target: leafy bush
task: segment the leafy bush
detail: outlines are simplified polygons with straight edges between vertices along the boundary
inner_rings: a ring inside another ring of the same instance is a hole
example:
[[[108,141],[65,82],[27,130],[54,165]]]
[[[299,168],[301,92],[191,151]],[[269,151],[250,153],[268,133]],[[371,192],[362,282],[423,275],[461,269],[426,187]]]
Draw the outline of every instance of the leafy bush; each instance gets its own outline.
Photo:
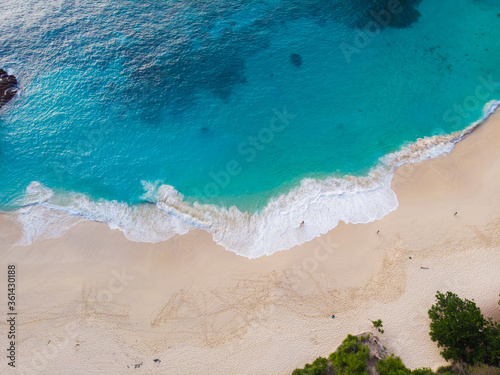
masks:
[[[325,375],[328,367],[328,362],[327,358],[319,357],[311,364],[306,364],[304,368],[305,369],[297,369],[293,371],[292,375]]]
[[[363,337],[359,338],[355,336],[348,335],[336,352],[332,353],[329,357],[332,364],[335,375],[368,375],[368,371],[366,369],[369,356],[369,348],[361,342],[366,338]]]
[[[427,312],[431,320],[430,329],[430,335],[432,340],[438,343],[438,347],[442,347],[441,355],[444,359],[467,363],[471,365],[482,363],[496,365],[500,362],[500,327],[490,319],[485,319],[475,302],[459,298],[456,294],[449,292],[443,294],[438,291],[436,297],[438,302]]]
[[[469,372],[473,375],[500,375],[500,368],[482,365],[474,367],[472,367]]]
[[[371,321],[375,328],[377,328],[378,332],[382,334],[384,333],[382,321],[379,319],[375,321]]]
[[[404,375],[411,374],[411,370],[406,367],[403,363],[400,357],[395,357],[392,353],[392,355],[383,360],[377,361],[376,368],[380,375]]]
[[[414,375],[435,375],[435,373],[431,370],[433,369],[427,368],[420,368],[422,369],[417,369],[412,371],[411,374]]]
[[[442,366],[440,367],[439,367],[436,373],[440,375],[454,375],[453,368],[452,366]]]

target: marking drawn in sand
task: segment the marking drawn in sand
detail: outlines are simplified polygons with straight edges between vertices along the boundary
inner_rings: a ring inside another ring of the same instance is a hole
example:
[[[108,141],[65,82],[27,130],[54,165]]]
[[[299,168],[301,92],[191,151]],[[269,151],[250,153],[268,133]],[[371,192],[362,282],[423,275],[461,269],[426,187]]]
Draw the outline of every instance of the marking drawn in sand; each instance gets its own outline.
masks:
[[[129,317],[130,307],[122,305],[109,301],[103,301],[98,298],[98,291],[93,288],[88,288],[83,284],[81,293],[80,310],[80,317],[87,320],[91,320],[95,319],[100,320],[105,320],[108,322],[114,322],[118,323],[117,319],[125,319]],[[115,319],[105,319],[107,318],[113,318]]]
[[[297,281],[291,279],[289,274],[273,272],[254,280],[248,279],[237,280],[233,285],[222,290],[181,290],[174,294],[170,298],[154,317],[150,323],[153,328],[164,326],[161,330],[167,329],[168,335],[173,341],[177,335],[187,334],[194,339],[196,345],[215,347],[243,336],[250,330],[266,324],[273,319],[278,309],[293,311],[302,316],[318,317],[329,313],[329,309],[323,298],[327,296],[318,283],[316,291],[313,295],[302,295],[293,288]]]
[[[271,322],[280,325],[280,319],[290,314],[302,318],[324,319],[331,316],[332,311],[338,312],[360,309],[360,302],[369,303],[374,299],[388,301],[393,300],[403,292],[406,286],[404,268],[400,266],[405,252],[399,249],[390,258],[384,261],[383,271],[373,277],[363,288],[336,289],[335,279],[327,289],[314,275],[310,274],[310,280],[301,280],[308,285],[306,293],[296,288],[298,278],[291,271],[277,272],[262,275],[257,279],[239,279],[230,287],[217,290],[181,290],[173,294],[154,316],[151,321],[151,327],[156,330],[160,327],[171,343],[182,342],[197,346],[216,347],[240,338],[254,329],[271,327]],[[189,336],[189,342],[185,341]]]

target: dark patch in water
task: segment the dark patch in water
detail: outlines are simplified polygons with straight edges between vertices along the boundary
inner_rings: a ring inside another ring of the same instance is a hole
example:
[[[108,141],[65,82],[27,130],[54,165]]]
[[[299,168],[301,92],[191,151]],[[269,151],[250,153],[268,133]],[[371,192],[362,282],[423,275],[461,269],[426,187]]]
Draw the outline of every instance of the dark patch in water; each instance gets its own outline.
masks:
[[[0,108],[7,103],[14,97],[17,92],[17,87],[18,83],[16,78],[14,75],[10,75],[4,70],[0,68]]]
[[[332,22],[340,22],[351,27],[364,27],[375,19],[373,14],[379,14],[391,4],[391,0],[285,0],[274,2],[264,2],[249,0],[222,1],[176,0],[165,2],[137,1],[132,8],[127,1],[108,8],[98,7],[88,0],[81,2],[69,0],[51,15],[50,27],[29,39],[14,33],[0,46],[0,56],[7,56],[28,65],[35,58],[46,71],[54,64],[54,60],[70,69],[82,70],[82,66],[100,71],[96,76],[107,76],[106,69],[114,69],[119,77],[126,77],[126,82],[107,87],[110,82],[104,83],[106,102],[111,102],[127,111],[154,122],[163,118],[166,113],[181,114],[208,95],[224,101],[230,100],[232,93],[246,83],[246,65],[249,57],[268,47],[275,34],[290,22],[303,19],[322,25]],[[417,9],[420,0],[398,0],[402,11],[392,16],[386,27],[407,27],[417,20],[420,14]],[[79,53],[64,54],[58,53],[58,46],[72,40],[72,48]],[[300,57],[290,57],[291,63],[298,67],[304,63]]]
[[[129,84],[127,94],[133,96],[128,98],[141,117],[156,122],[164,113],[179,114],[197,103],[198,99],[204,96],[211,96],[228,102],[234,89],[246,83],[245,70],[246,59],[258,51],[268,47],[271,35],[252,24],[233,30],[231,26],[233,22],[224,18],[228,12],[227,8],[208,7],[198,11],[196,20],[181,13],[172,22],[179,25],[175,28],[171,25],[155,29],[155,33],[146,33],[141,30],[133,30],[136,44],[124,51],[128,61],[126,71]],[[203,4],[195,4],[201,8]],[[151,54],[153,48],[155,53]]]
[[[302,57],[298,54],[294,53],[290,55],[290,60],[293,65],[297,67],[299,67],[302,65],[303,61]]]
[[[369,22],[375,22],[379,24],[382,30],[387,27],[402,28],[408,27],[415,22],[417,22],[420,15],[417,7],[422,0],[400,0],[396,1],[390,0],[338,0],[336,1],[314,0],[306,2],[302,0],[288,0],[282,2],[280,8],[275,10],[273,14],[281,14],[285,16],[279,18],[287,20],[301,18],[309,18],[315,20],[319,25],[323,25],[331,21],[340,22],[355,28],[364,28]],[[388,15],[389,17],[383,18]]]
[[[362,16],[355,22],[355,26],[359,28],[374,27],[373,23],[383,29],[388,27],[397,28],[406,28],[417,22],[421,14],[417,7],[422,0],[400,0],[392,5],[393,2],[388,0],[384,1],[378,0],[358,0],[361,6],[359,13]]]
[[[236,0],[230,3],[221,3],[217,6],[209,6],[202,2],[187,0],[187,2],[174,2],[177,6],[165,5],[165,13],[170,13],[172,25],[154,29],[154,33],[135,29],[131,31],[137,45],[124,51],[129,60],[128,67],[131,86],[126,92],[133,93],[139,112],[154,121],[166,111],[170,113],[180,113],[195,104],[201,96],[208,94],[227,102],[236,88],[246,83],[246,59],[259,51],[268,47],[274,32],[287,23],[298,19],[305,18],[324,24],[332,21],[345,23],[353,27],[364,27],[379,15],[383,17],[388,11],[390,0],[362,0],[334,1],[314,0],[307,2],[300,0],[285,0],[264,5],[266,10],[256,15],[251,23],[243,25],[234,20],[252,9],[252,2]],[[407,27],[418,20],[420,14],[416,7],[422,0],[400,0],[397,14],[391,14],[386,26],[382,23],[381,28],[390,27],[400,28]],[[290,54],[290,62],[297,67],[303,66],[303,59],[298,53]],[[186,4],[196,9],[196,18],[186,17]],[[154,61],[150,61],[152,48],[158,57]]]

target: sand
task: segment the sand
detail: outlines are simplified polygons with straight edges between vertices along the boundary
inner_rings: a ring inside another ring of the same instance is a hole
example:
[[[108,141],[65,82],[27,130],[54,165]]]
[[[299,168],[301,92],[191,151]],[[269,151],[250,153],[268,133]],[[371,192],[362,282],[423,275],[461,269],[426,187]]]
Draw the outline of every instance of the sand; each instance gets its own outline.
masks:
[[[445,363],[429,336],[427,312],[434,300],[436,291],[452,291],[476,301],[487,316],[500,320],[499,296],[500,290],[500,115],[499,110],[448,155],[398,168],[392,185],[400,204],[397,210],[377,222],[356,225],[342,224],[324,236],[292,249],[254,260],[240,257],[215,244],[206,232],[194,231],[159,244],[134,243],[102,223],[83,222],[72,228],[61,238],[35,242],[29,246],[14,246],[22,233],[10,216],[0,216],[0,274],[4,281],[8,264],[15,262],[18,268],[17,370],[8,373],[44,374],[289,374],[297,367],[334,351],[346,335],[374,331],[370,320],[382,319],[386,333],[378,335],[380,341],[412,368],[426,366],[435,368]],[[7,322],[3,317],[0,322],[0,348],[7,348]],[[0,314],[6,318],[6,291],[0,291]],[[0,362],[1,374],[8,363],[3,355]]]

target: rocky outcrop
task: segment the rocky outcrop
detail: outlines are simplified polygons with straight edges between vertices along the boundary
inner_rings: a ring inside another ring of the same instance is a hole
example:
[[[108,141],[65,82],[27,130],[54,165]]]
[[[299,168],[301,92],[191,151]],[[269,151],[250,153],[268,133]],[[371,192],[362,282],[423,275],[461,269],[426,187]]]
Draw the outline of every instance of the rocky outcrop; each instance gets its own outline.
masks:
[[[370,333],[364,333],[356,336],[359,338],[365,338],[361,342],[369,348],[369,359],[367,363],[367,369],[370,375],[377,375],[379,374],[376,369],[376,363],[380,360],[387,358],[389,354],[385,348],[380,344],[378,337]]]
[[[4,70],[0,68],[0,108],[7,103],[14,97],[17,92],[18,88],[18,83],[16,78],[14,75],[10,75]]]
[[[306,364],[303,369],[299,368],[293,371],[292,375],[308,375],[312,374],[333,375],[338,375],[338,373],[346,374],[351,372],[359,373],[362,368],[366,369],[366,372],[371,375],[380,375],[376,368],[378,362],[388,358],[389,354],[385,347],[381,345],[377,336],[367,332],[356,336],[348,335],[336,351],[325,358],[319,357],[310,364]]]

